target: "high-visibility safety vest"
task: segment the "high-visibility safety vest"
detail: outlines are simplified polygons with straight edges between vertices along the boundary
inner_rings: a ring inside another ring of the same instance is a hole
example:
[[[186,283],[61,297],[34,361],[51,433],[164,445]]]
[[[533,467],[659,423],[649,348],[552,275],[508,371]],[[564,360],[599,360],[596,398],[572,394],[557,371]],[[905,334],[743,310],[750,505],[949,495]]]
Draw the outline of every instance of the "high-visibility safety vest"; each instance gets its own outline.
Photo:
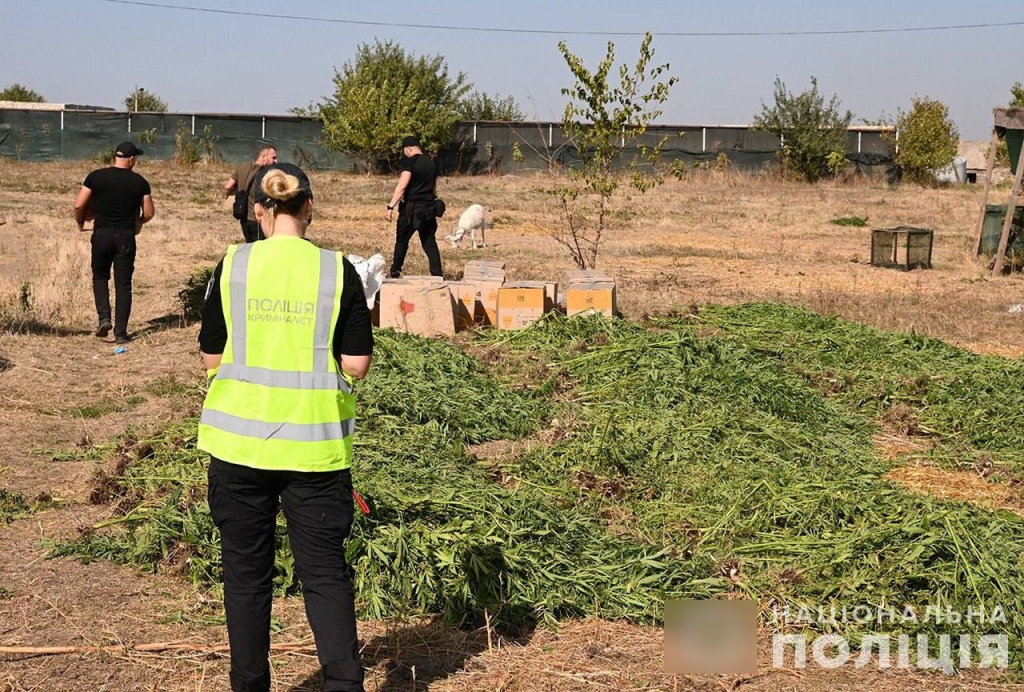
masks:
[[[321,249],[301,238],[276,236],[260,242],[229,246],[222,268],[220,288],[228,337],[221,363],[212,380],[200,418],[197,447],[222,460],[260,469],[320,472],[351,467],[355,406],[350,379],[341,372],[331,346],[343,289],[343,264],[339,253]]]

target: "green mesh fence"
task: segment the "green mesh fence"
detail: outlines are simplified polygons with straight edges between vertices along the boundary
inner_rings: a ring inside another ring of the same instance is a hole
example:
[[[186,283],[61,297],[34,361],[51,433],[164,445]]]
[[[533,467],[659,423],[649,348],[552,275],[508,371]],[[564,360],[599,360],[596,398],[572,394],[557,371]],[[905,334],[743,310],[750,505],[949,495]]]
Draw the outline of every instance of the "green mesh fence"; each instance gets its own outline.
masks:
[[[229,162],[252,160],[261,145],[269,143],[278,148],[279,158],[308,168],[342,170],[358,168],[357,161],[346,153],[327,151],[320,144],[321,125],[316,119],[293,116],[129,113],[85,110],[46,111],[0,109],[0,157],[29,161],[88,160],[109,152],[121,141],[129,139],[141,145],[150,159],[171,160],[176,152],[176,137],[194,137],[203,151],[210,150],[216,158]],[[438,154],[442,170],[469,174],[544,170],[551,166],[571,166],[579,162],[577,151],[567,142],[560,123],[505,123],[481,122],[456,125],[452,144]],[[650,128],[635,145],[654,146],[662,142],[662,163],[679,161],[686,166],[717,163],[722,153],[732,166],[746,171],[778,166],[779,138],[744,127],[661,126]],[[892,165],[891,147],[878,131],[850,131],[846,155],[862,173],[888,172]]]

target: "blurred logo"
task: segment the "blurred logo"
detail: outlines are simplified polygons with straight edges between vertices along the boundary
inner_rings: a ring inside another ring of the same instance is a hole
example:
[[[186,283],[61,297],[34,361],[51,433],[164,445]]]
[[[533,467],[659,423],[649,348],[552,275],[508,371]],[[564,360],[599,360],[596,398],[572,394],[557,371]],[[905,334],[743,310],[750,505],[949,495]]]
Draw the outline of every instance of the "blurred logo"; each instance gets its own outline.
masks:
[[[665,672],[671,674],[751,674],[757,672],[757,605],[756,601],[732,600],[681,600],[667,602],[665,613]]]

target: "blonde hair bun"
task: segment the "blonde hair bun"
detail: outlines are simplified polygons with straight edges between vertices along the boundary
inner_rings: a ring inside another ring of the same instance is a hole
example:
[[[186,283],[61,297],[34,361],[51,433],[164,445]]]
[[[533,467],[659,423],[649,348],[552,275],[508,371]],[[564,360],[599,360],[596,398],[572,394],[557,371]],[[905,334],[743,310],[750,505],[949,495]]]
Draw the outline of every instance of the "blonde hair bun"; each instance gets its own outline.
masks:
[[[302,186],[298,178],[281,170],[275,169],[268,172],[263,178],[261,185],[263,192],[272,199],[283,202],[290,200],[299,194],[302,190]]]

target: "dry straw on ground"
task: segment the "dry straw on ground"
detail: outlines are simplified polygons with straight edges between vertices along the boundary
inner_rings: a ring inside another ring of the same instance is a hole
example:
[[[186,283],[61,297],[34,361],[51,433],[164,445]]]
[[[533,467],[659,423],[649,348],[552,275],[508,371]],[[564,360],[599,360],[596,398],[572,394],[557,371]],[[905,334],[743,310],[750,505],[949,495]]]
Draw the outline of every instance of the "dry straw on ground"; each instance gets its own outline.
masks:
[[[182,168],[144,161],[138,170],[152,181],[158,217],[140,235],[133,328],[141,333],[125,358],[87,333],[94,321],[88,263],[88,236],[76,233],[69,207],[90,164],[24,164],[2,161],[0,176],[0,303],[17,328],[0,334],[0,356],[11,364],[0,376],[0,486],[33,498],[45,492],[67,505],[0,528],[0,599],[0,641],[62,646],[113,645],[143,641],[222,642],[224,628],[202,624],[205,605],[184,585],[106,564],[43,560],[38,538],[65,536],[102,519],[99,509],[86,506],[92,472],[105,462],[92,445],[107,443],[130,427],[156,431],[195,407],[195,326],[177,327],[177,294],[195,267],[214,264],[240,232],[219,196],[229,165]],[[1024,301],[1024,281],[1016,276],[993,281],[969,251],[980,197],[975,187],[949,189],[893,188],[870,182],[810,186],[763,177],[708,173],[669,183],[616,212],[616,228],[609,235],[601,266],[619,279],[622,308],[628,316],[686,311],[691,304],[776,299],[889,329],[913,330],[993,354],[1020,356],[1020,318],[1007,313],[1008,305]],[[567,622],[558,632],[539,630],[525,637],[504,639],[484,630],[465,632],[430,619],[403,624],[367,623],[362,628],[370,670],[369,689],[532,690],[548,689],[779,690],[995,689],[986,680],[886,675],[861,671],[810,671],[802,676],[781,673],[748,679],[673,679],[659,673],[659,631],[602,621]],[[486,255],[504,258],[516,279],[559,278],[571,265],[546,234],[558,221],[540,175],[444,179],[438,190],[454,214],[472,202],[486,205],[492,222]],[[0,690],[222,690],[227,668],[224,659],[132,654],[128,660],[105,658],[5,659],[0,665]],[[390,251],[394,231],[382,217],[394,180],[330,172],[312,174],[317,204],[313,235],[320,243],[364,255]],[[846,216],[869,217],[870,226],[923,225],[936,229],[935,270],[908,274],[869,267],[869,229],[836,227],[829,220]],[[993,495],[990,481],[913,466],[891,477],[907,486],[1018,511],[1014,497]],[[293,656],[275,662],[277,690],[317,690],[314,659]],[[308,638],[300,603],[287,601],[277,607],[282,642]],[[454,272],[479,252],[443,250],[447,270]],[[414,247],[408,270],[423,273],[426,262]],[[92,406],[99,416],[75,415]],[[24,284],[28,284],[27,305],[20,304]],[[892,457],[917,453],[909,446]]]

